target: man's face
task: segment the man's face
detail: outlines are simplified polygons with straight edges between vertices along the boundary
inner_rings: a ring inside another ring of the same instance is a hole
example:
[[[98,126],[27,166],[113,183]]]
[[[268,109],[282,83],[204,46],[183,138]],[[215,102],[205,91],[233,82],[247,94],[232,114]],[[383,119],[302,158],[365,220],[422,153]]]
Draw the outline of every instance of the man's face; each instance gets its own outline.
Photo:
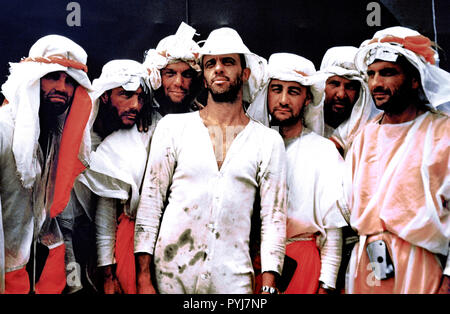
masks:
[[[419,84],[417,80],[406,76],[403,67],[396,63],[384,61],[376,61],[368,67],[367,73],[368,77],[368,85],[374,101],[377,108],[388,113],[401,113],[410,103],[411,96],[415,94],[414,90],[418,88]]]
[[[61,71],[49,73],[40,79],[41,101],[40,110],[47,114],[58,116],[65,112],[72,102],[75,90],[78,84],[75,80],[66,73]]]
[[[115,109],[117,116],[118,120],[121,122],[122,126],[121,128],[131,128],[135,123],[143,107],[144,103],[144,92],[141,86],[135,91],[128,91],[120,87],[112,89],[110,95],[107,93],[105,93],[101,96],[104,103],[110,106]]]
[[[232,102],[236,99],[238,94],[242,87],[243,83],[247,81],[250,74],[250,69],[248,68],[242,69],[239,54],[225,54],[221,55],[205,55],[202,59],[204,80],[205,85],[213,99],[217,102]]]
[[[305,106],[309,104],[311,100],[308,94],[307,87],[303,86],[297,82],[289,81],[285,81],[273,79],[269,85],[267,99],[269,112],[272,118],[272,124],[284,126],[296,124],[302,117]]]
[[[181,104],[184,100],[189,94],[193,80],[196,75],[196,71],[191,68],[187,63],[181,61],[176,63],[170,64],[161,70],[162,87],[163,87],[166,97],[170,98],[171,102],[177,104]]]
[[[358,81],[352,80],[339,76],[335,75],[327,79],[325,89],[325,97],[324,104],[325,110],[329,111],[331,115],[335,116],[337,118],[343,122],[350,116],[352,110],[355,103],[359,96],[360,84]]]

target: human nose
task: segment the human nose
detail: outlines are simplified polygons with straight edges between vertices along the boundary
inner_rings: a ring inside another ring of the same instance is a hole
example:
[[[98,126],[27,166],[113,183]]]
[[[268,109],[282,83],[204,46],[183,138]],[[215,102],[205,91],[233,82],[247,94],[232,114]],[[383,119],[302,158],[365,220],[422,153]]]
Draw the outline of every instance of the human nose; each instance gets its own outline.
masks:
[[[174,83],[177,86],[182,86],[183,78],[181,74],[179,73],[178,73],[175,78]]]
[[[140,103],[138,95],[134,95],[134,96],[130,98],[128,103],[128,107],[131,111],[131,109],[138,110]]]
[[[376,73],[369,77],[368,82],[369,88],[370,90],[374,90],[376,88],[380,86],[382,86],[382,80],[378,74]]]
[[[285,106],[288,104],[288,95],[286,91],[282,91],[280,95],[279,101],[280,99],[280,105]]]
[[[346,92],[344,86],[341,85],[338,89],[336,95],[338,99],[344,99],[346,95]]]
[[[66,78],[64,75],[61,75],[58,80],[55,81],[54,85],[54,89],[61,92],[66,92],[67,87]]]
[[[223,65],[219,60],[215,65],[214,69],[216,73],[220,73],[223,72]]]

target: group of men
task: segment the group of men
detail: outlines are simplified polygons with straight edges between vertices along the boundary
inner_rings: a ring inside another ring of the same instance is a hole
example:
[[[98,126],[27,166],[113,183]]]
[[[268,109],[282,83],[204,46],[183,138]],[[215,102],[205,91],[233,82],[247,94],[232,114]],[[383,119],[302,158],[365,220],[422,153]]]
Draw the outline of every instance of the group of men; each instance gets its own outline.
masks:
[[[100,76],[91,83],[87,75],[86,51],[68,38],[56,35],[44,36],[32,46],[28,57],[10,65],[10,75],[1,90],[6,99],[0,109],[0,293],[200,293],[241,294],[358,293],[449,293],[450,266],[448,261],[450,232],[449,117],[436,108],[450,101],[450,74],[435,65],[436,52],[428,38],[409,28],[392,27],[378,32],[358,48],[346,46],[330,48],[324,55],[319,71],[309,59],[290,53],[273,53],[268,60],[250,51],[234,29],[226,27],[213,30],[201,47],[193,39],[196,30],[183,22],[177,31],[146,52],[144,61],[112,60],[104,65]]]

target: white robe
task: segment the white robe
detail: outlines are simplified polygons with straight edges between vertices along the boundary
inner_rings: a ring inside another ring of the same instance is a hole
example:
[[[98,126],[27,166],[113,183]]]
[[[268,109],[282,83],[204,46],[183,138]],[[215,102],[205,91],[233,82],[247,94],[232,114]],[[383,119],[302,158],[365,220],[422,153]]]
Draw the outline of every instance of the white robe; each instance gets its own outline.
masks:
[[[287,166],[288,205],[287,232],[288,239],[307,233],[320,233],[321,265],[321,273],[320,280],[330,286],[334,287],[340,262],[341,236],[328,241],[327,236],[328,230],[337,229],[347,225],[337,205],[337,201],[342,201],[344,196],[342,182],[344,162],[342,158],[331,141],[320,136],[308,129],[304,128],[300,137],[285,141],[288,161]]]
[[[208,131],[198,112],[168,115],[161,119],[155,131],[144,181],[141,200],[137,214],[135,230],[135,252],[145,252],[154,255],[158,288],[160,293],[252,293],[254,274],[249,249],[251,222],[255,199],[260,197],[262,271],[273,271],[281,273],[285,250],[286,216],[285,209],[285,152],[283,142],[279,134],[252,119],[233,141],[219,170]]]

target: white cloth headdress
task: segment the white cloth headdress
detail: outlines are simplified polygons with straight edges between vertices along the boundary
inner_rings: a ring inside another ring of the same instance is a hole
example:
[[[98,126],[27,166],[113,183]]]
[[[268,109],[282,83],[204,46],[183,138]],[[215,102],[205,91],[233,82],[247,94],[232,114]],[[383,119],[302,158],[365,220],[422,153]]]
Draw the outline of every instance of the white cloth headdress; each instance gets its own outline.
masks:
[[[310,88],[313,98],[305,109],[304,116],[305,126],[320,135],[323,133],[323,110],[321,106],[321,102],[323,91],[313,63],[309,60],[303,57],[289,53],[275,53],[270,56],[268,63],[265,83],[263,87],[256,97],[254,102],[250,105],[247,111],[250,117],[259,121],[267,126],[270,124],[270,118],[267,106],[267,97],[270,80],[275,79],[285,81],[293,81]]]
[[[143,64],[148,70],[150,75],[149,80],[154,91],[162,85],[160,70],[170,64],[182,61],[187,63],[192,68],[198,72],[202,71],[199,64],[199,45],[192,39],[195,34],[195,29],[182,21],[175,35],[171,35],[161,40],[155,49],[151,49],[147,51]]]
[[[118,87],[122,87],[128,91],[136,91],[141,86],[147,93],[150,87],[149,78],[149,74],[145,66],[137,61],[125,59],[121,59],[119,60],[114,60],[110,61],[103,66],[101,76],[93,81],[92,87],[94,92],[91,95],[93,101],[97,100],[104,92]]]
[[[414,30],[405,27],[397,26],[384,29],[376,32],[371,40],[367,40],[362,43],[355,58],[356,67],[362,72],[366,72],[368,66],[377,59],[394,63],[399,55],[403,56],[419,71],[421,78],[421,84],[426,97],[430,104],[435,108],[444,103],[450,101],[450,73],[446,72],[434,64],[438,53],[431,47],[431,41],[426,37]]]
[[[333,76],[340,76],[350,80],[358,81],[360,84],[359,96],[354,105],[351,114],[349,118],[336,128],[332,136],[346,151],[356,135],[372,116],[379,112],[374,105],[366,82],[363,75],[357,70],[354,61],[358,48],[350,46],[340,46],[338,47],[333,47],[327,50],[322,60],[318,74],[322,76],[323,80],[323,88],[325,88],[326,80]],[[321,101],[324,102],[326,94]]]
[[[250,68],[251,72],[249,79],[244,85],[243,90],[243,100],[249,103],[253,102],[257,93],[260,91],[266,80],[266,73],[267,61],[263,58],[253,53],[246,47],[238,33],[233,29],[226,27],[214,30],[209,35],[200,50],[200,61],[204,55],[238,54],[243,54],[245,57],[247,68]]]
[[[31,189],[40,170],[36,157],[40,130],[39,117],[40,95],[40,79],[50,72],[61,71],[65,72],[79,83],[88,93],[91,88],[91,83],[86,73],[87,69],[86,65],[87,55],[83,48],[68,38],[57,35],[48,35],[38,40],[30,49],[29,56],[18,63],[10,63],[10,74],[7,80],[2,86],[2,92],[9,104],[3,108],[10,111],[14,121],[15,129],[13,141],[13,153],[15,158],[18,174],[24,187]],[[86,165],[89,159],[90,145],[90,139],[89,130],[85,130],[79,152],[79,159]],[[77,107],[77,91],[72,102],[72,109]]]

